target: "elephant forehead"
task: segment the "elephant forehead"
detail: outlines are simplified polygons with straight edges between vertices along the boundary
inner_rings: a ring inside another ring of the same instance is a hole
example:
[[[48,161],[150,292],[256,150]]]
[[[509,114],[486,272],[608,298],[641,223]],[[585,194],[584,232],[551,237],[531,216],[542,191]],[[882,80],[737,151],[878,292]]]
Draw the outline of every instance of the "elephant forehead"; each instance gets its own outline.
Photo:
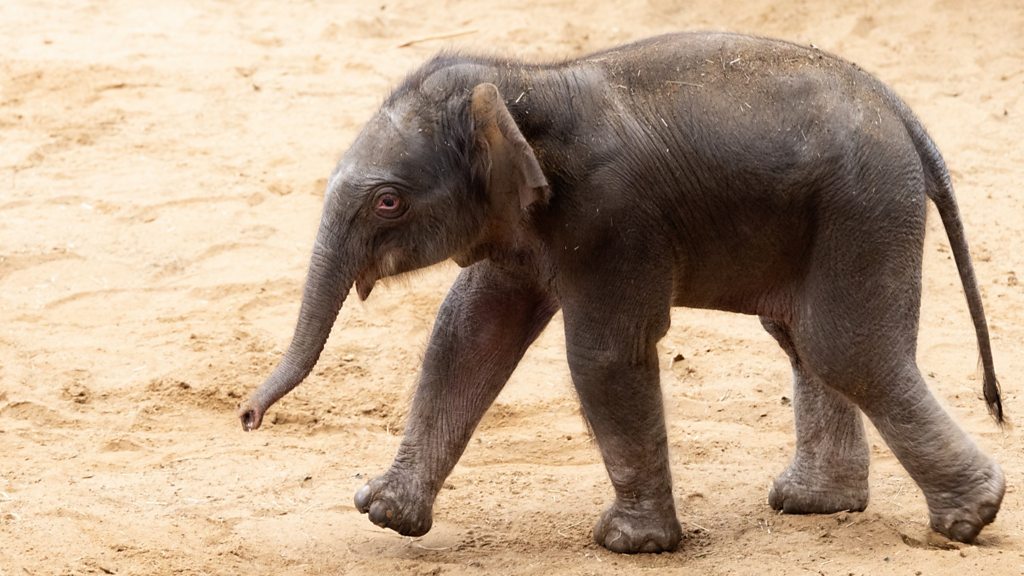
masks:
[[[398,117],[398,112],[390,110],[381,110],[366,126],[355,142],[350,152],[352,157],[370,164],[375,164],[391,160],[397,154],[401,154],[409,144],[409,131]]]
[[[368,122],[344,156],[332,175],[328,185],[328,193],[336,193],[344,187],[359,189],[384,182],[407,181],[422,178],[422,173],[427,164],[425,156],[430,148],[426,131],[421,128],[422,122],[410,111],[389,107],[383,109]]]

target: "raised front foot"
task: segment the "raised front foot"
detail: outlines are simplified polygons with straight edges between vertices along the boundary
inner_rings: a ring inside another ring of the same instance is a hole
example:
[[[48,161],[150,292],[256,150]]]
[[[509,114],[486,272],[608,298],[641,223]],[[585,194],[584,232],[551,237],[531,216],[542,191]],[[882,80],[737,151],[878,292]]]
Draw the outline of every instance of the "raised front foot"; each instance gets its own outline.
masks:
[[[794,462],[790,467],[775,479],[769,495],[769,504],[773,509],[789,514],[825,514],[843,511],[862,511],[867,507],[869,492],[866,470],[850,474],[830,474],[811,470]]]
[[[678,548],[682,535],[681,527],[675,515],[674,506],[659,507],[628,507],[616,502],[601,517],[594,529],[594,535],[596,542],[611,551],[619,553],[648,553],[671,552]]]
[[[953,540],[968,543],[973,542],[983,527],[993,522],[1000,507],[1005,490],[1005,479],[1001,468],[985,456],[986,464],[967,481],[931,496],[926,492],[929,507],[931,528]]]
[[[421,536],[427,533],[432,525],[432,494],[392,471],[371,481],[358,490],[354,498],[355,507],[362,513],[367,514],[371,521],[378,526],[391,529],[405,536]]]

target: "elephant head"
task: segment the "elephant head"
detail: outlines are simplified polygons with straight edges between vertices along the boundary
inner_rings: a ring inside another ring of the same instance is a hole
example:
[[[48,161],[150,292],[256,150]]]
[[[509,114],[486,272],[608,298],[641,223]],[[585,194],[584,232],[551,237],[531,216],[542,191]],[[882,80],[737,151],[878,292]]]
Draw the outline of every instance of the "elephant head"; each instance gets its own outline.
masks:
[[[549,199],[549,187],[533,150],[522,134],[494,84],[466,82],[465,75],[450,66],[412,76],[390,96],[357,137],[332,174],[327,187],[323,212],[309,267],[297,324],[289,349],[267,380],[238,408],[244,430],[258,429],[268,408],[300,383],[314,367],[353,284],[360,299],[365,301],[378,279],[419,269],[452,258],[463,267],[500,251],[514,250],[521,239],[526,216]]]

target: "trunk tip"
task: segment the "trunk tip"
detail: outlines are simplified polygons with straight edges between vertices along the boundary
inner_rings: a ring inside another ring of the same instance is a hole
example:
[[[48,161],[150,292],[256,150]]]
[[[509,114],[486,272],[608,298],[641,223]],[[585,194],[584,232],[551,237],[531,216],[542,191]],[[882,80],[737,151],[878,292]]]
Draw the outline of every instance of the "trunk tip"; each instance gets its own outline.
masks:
[[[249,405],[244,405],[239,407],[238,414],[243,430],[247,432],[255,430],[259,428],[261,424],[263,416],[263,410]]]

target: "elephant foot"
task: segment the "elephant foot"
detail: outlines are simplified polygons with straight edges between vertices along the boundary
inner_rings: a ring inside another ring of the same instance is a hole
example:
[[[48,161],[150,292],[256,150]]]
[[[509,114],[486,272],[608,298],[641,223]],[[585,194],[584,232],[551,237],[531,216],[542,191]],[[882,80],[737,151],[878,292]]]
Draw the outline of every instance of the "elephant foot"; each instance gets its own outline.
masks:
[[[616,501],[601,517],[594,529],[594,538],[597,543],[613,552],[622,553],[648,553],[671,552],[678,548],[682,535],[682,529],[675,515],[674,507],[670,502],[667,506],[657,507],[628,507]]]
[[[866,470],[858,470],[847,475],[814,471],[810,471],[794,463],[774,480],[773,486],[769,494],[769,504],[773,509],[789,514],[825,514],[843,511],[863,511],[868,504],[869,490]]]
[[[1005,478],[1001,469],[997,464],[989,460],[981,471],[972,473],[971,477],[951,490],[941,490],[933,497],[926,493],[930,515],[930,525],[933,530],[953,540],[966,543],[973,542],[983,527],[993,522],[1000,507],[1005,491]]]
[[[421,536],[427,533],[432,525],[432,505],[433,499],[429,493],[401,477],[399,473],[389,472],[365,484],[355,495],[354,504],[358,511],[368,516],[375,525],[393,530],[405,536]]]

